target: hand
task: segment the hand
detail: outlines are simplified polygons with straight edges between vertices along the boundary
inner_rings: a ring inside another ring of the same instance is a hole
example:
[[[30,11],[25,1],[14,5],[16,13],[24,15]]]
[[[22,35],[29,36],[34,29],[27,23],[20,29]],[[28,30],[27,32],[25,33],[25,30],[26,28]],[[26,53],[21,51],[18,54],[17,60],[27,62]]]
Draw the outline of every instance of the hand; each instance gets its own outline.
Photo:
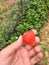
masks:
[[[35,37],[36,43],[37,45],[33,48],[29,45],[25,44],[26,45],[22,45],[24,44],[22,39],[22,36],[20,36],[19,39],[7,47],[5,48],[1,51],[0,52],[0,65],[33,65],[39,61],[43,58],[43,54],[42,54],[40,45],[38,45],[39,41],[39,38],[36,36]],[[37,35],[36,30],[33,30],[35,34],[36,35],[36,33]]]

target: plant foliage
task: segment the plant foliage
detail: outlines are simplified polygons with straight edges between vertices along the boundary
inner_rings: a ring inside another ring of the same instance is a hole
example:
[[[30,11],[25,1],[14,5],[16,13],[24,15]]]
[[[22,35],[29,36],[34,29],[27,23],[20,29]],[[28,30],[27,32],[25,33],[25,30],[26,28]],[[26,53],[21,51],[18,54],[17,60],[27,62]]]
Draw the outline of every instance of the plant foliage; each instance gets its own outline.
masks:
[[[22,18],[21,16],[19,21],[17,21],[17,17],[20,16],[20,9],[21,11],[20,2],[19,5],[15,5],[12,9],[12,11],[11,9],[8,13],[7,11],[6,17],[7,15],[7,19],[3,21],[0,25],[0,49],[4,48],[5,46],[16,40],[19,36],[20,35],[27,31],[27,30],[34,29],[38,30],[38,32],[47,19],[47,9],[48,5],[46,4],[46,0],[32,0],[26,0],[25,2],[25,3],[24,2],[23,1],[24,5],[22,6],[24,6],[23,9],[23,13]],[[25,5],[26,5],[26,4],[25,4],[26,3],[28,2],[27,1],[30,3],[28,4],[27,5],[27,10]],[[48,2],[48,4],[49,4],[49,3]]]

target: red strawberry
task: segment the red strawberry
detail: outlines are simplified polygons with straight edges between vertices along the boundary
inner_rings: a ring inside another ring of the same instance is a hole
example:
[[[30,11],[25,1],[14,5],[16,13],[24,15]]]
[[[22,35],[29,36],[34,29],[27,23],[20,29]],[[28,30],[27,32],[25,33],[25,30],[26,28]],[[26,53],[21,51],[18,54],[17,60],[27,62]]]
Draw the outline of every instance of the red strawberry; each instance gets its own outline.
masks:
[[[33,31],[31,30],[27,31],[27,32],[23,34],[23,40],[26,44],[27,43],[32,46],[35,46],[35,35]]]

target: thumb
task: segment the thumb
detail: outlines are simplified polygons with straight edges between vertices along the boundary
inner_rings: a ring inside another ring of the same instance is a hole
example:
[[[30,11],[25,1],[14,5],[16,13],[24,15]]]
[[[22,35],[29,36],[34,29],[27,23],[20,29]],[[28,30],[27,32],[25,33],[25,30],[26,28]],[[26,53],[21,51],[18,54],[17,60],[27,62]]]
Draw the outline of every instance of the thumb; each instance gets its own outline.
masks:
[[[6,56],[6,57],[12,54],[13,52],[14,54],[14,50],[15,51],[23,44],[22,37],[21,35],[18,40],[14,42],[10,45],[2,50],[0,53],[2,56]]]

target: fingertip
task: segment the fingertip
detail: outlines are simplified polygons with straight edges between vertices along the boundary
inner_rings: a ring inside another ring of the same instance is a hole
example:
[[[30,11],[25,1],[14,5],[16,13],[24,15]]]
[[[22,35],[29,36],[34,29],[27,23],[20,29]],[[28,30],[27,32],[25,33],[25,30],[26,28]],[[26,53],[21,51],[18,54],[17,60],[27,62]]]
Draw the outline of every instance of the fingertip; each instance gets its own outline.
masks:
[[[20,35],[18,39],[19,42],[19,40],[22,41],[22,35]]]
[[[34,48],[35,50],[35,52],[41,52],[42,50],[41,46],[39,45],[38,45]]]
[[[35,38],[35,43],[39,43],[40,41],[39,37],[37,35]]]
[[[38,52],[38,57],[42,59],[43,57],[43,53],[41,51],[39,54]]]
[[[20,34],[19,39],[22,39],[22,35],[21,36]]]
[[[20,35],[18,40],[16,41],[19,42],[21,45],[23,43],[22,36],[23,35]]]
[[[36,36],[38,34],[37,30],[33,29],[32,31],[33,31]]]

